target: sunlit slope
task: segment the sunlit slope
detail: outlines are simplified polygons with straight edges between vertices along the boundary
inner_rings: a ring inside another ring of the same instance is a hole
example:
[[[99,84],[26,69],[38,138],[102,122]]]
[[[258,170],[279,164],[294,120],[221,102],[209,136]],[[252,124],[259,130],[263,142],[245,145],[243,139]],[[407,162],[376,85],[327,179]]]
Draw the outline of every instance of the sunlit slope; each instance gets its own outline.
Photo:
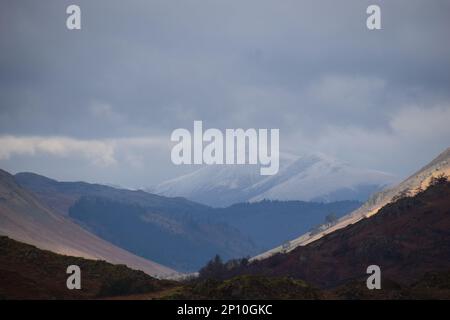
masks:
[[[54,212],[44,205],[33,195],[19,186],[12,175],[0,169],[0,233],[16,240],[37,246],[39,248],[49,250],[56,253],[87,258],[104,260],[116,264],[124,264],[134,269],[142,270],[151,276],[165,277],[177,274],[174,270],[134,255],[103,240],[90,233],[60,214]]]
[[[297,238],[293,239],[290,243],[289,248],[279,246],[254,257],[253,259],[263,259],[269,257],[278,252],[287,252],[291,251],[297,247],[306,245],[323,237],[324,235],[329,234],[377,213],[382,207],[398,198],[406,196],[412,196],[425,189],[429,186],[432,179],[441,175],[450,176],[450,148],[448,148],[428,164],[406,179],[394,187],[386,189],[373,195],[358,209],[343,217],[333,226],[317,234],[306,233]]]

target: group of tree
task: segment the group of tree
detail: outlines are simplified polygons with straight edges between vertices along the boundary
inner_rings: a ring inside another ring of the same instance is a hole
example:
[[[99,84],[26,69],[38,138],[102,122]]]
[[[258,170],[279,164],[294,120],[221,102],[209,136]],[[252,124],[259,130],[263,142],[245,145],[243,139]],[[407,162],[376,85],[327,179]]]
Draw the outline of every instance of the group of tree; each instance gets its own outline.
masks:
[[[249,259],[248,257],[237,259],[232,259],[224,263],[222,259],[219,255],[217,255],[207,263],[204,267],[199,270],[199,279],[210,279],[223,280],[229,276],[230,270],[234,270],[236,271],[247,266],[249,263]]]
[[[333,226],[338,222],[338,218],[336,214],[334,213],[329,213],[325,218],[325,222],[321,224],[317,225],[313,227],[309,230],[310,234],[313,235],[321,232],[332,226]]]

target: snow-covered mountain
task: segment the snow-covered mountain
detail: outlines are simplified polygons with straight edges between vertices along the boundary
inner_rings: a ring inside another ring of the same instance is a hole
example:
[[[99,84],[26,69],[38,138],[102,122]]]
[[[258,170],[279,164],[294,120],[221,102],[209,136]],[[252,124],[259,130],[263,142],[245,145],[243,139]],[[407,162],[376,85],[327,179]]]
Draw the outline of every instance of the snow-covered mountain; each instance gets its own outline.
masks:
[[[366,200],[370,194],[394,182],[396,178],[384,172],[353,167],[345,163],[321,154],[313,154],[302,156],[296,156],[288,154],[280,154],[280,171],[275,176],[260,176],[258,165],[227,165],[205,166],[193,172],[162,183],[153,188],[147,189],[151,192],[167,196],[182,196],[194,201],[214,206],[227,206],[235,203],[247,201],[253,202],[265,199],[276,200],[288,200],[321,201],[327,202],[343,200]]]

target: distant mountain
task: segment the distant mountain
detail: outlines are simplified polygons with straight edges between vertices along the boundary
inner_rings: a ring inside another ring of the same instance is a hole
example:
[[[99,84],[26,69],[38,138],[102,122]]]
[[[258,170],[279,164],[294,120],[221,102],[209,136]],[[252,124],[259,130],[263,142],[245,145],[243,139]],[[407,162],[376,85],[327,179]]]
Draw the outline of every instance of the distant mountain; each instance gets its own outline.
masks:
[[[120,295],[145,294],[151,295],[157,292],[174,286],[176,282],[165,280],[158,280],[149,276],[143,272],[130,269],[123,265],[113,265],[104,261],[97,261],[76,257],[57,254],[49,251],[39,249],[33,246],[16,241],[0,235],[0,300],[5,299],[78,299],[109,298]],[[66,270],[69,265],[76,265],[80,267],[82,279],[82,290],[68,290],[66,286],[67,275]]]
[[[27,172],[22,172],[15,175],[16,181],[23,187],[31,191],[50,207],[63,215],[68,215],[70,207],[83,196],[106,198],[121,202],[130,203],[150,207],[155,210],[166,212],[176,211],[180,214],[194,212],[199,215],[209,210],[209,207],[181,198],[170,198],[153,194],[139,190],[121,189],[105,185],[82,182],[61,182],[38,174]]]
[[[396,186],[385,189],[371,196],[361,207],[347,215],[340,218],[338,222],[331,227],[317,233],[308,232],[290,241],[291,246],[288,250],[292,250],[298,246],[303,246],[315,241],[326,235],[348,226],[366,218],[370,217],[378,212],[381,208],[397,199],[408,196],[413,196],[422,190],[426,189],[430,184],[433,179],[442,175],[446,176],[450,176],[450,148],[448,148],[428,164]],[[263,259],[279,252],[284,252],[286,249],[280,246],[256,256],[255,259]]]
[[[194,201],[217,207],[224,207],[236,203],[249,201],[253,202],[265,199],[279,200],[323,201],[328,202],[346,200],[365,201],[372,193],[381,189],[395,180],[392,175],[379,171],[356,168],[344,163],[321,154],[315,154],[303,156],[297,156],[282,154],[280,158],[280,169],[277,175],[271,176],[261,176],[257,165],[227,165],[205,166],[192,173],[164,182],[148,190],[152,192],[167,196],[182,196]]]
[[[385,205],[376,214],[328,234],[315,241],[303,246],[299,246],[285,253],[279,253],[260,260],[254,260],[234,269],[223,269],[224,274],[228,273],[228,277],[245,274],[291,277],[305,281],[319,287],[331,287],[367,278],[366,270],[369,265],[377,265],[381,268],[382,286],[388,284],[383,280],[390,279],[402,284],[413,284],[430,272],[449,272],[450,265],[450,181],[443,179],[436,179],[427,189],[412,196],[403,197]]]
[[[82,228],[65,217],[51,210],[31,193],[20,186],[12,175],[0,169],[0,235],[5,235],[16,240],[31,244],[45,250],[49,250],[60,254],[76,256],[91,259],[105,260],[112,263],[124,264],[134,269],[141,270],[151,275],[162,277],[172,276],[177,274],[174,270],[132,254],[101,239]]]
[[[150,194],[146,192],[118,189],[106,186],[81,182],[59,182],[45,177],[30,173],[18,173],[16,178],[22,186],[32,191],[45,203],[59,212],[63,215],[67,215],[74,221],[93,233],[110,242],[135,254],[182,271],[196,271],[214,255],[219,254],[225,258],[231,258],[256,254],[258,250],[248,237],[243,235],[236,229],[222,222],[218,222],[211,219],[211,208],[182,198],[171,198]]]

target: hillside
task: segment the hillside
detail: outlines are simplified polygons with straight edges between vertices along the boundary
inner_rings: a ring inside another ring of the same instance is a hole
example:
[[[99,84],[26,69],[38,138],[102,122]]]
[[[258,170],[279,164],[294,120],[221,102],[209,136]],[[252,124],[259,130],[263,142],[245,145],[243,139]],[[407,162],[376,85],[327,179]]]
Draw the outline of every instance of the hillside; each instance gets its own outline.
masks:
[[[333,288],[321,289],[310,285],[304,281],[287,277],[270,277],[258,275],[243,275],[224,280],[206,279],[197,279],[186,282],[179,282],[155,279],[142,272],[133,270],[121,265],[113,265],[103,261],[96,261],[52,253],[5,237],[0,236],[0,299],[115,299],[139,300],[160,299],[303,299],[311,300],[322,299],[450,299],[450,271],[428,273],[410,285],[403,285],[389,279],[383,280],[383,290],[370,291],[365,287],[364,279],[357,279]],[[66,285],[67,276],[66,271],[68,265],[78,265],[81,270],[81,290],[67,290]]]
[[[0,299],[88,299],[110,297],[121,295],[142,294],[147,294],[167,289],[174,286],[175,282],[164,280],[158,280],[149,276],[143,272],[130,269],[123,265],[115,265],[102,261],[97,261],[56,254],[52,252],[39,249],[33,246],[18,242],[7,237],[0,236]],[[66,270],[69,265],[76,265],[80,267],[81,273],[81,290],[68,290],[66,286],[67,275]]]
[[[131,203],[142,206],[148,207],[155,211],[166,212],[171,213],[175,212],[180,215],[196,213],[196,215],[200,215],[208,210],[208,207],[182,198],[170,198],[149,193],[139,190],[132,190],[116,188],[109,186],[98,184],[94,184],[83,182],[64,182],[55,180],[38,174],[27,172],[18,173],[14,176],[17,182],[23,187],[31,191],[43,202],[49,207],[63,215],[68,215],[70,207],[83,196],[104,198],[126,203]]]
[[[401,284],[391,279],[383,278],[382,290],[368,290],[365,283],[365,278],[356,279],[336,287],[321,289],[313,286],[301,280],[288,277],[280,277],[256,275],[242,275],[223,280],[209,279],[201,279],[188,283],[162,295],[166,299],[216,299],[224,300],[228,299],[245,300],[251,299],[300,300],[415,300],[428,300],[433,299],[450,300],[450,270],[438,272],[431,272],[410,284]],[[140,299],[146,299],[149,295],[144,294],[133,297]]]
[[[327,235],[316,241],[304,246],[300,246],[285,254],[277,254],[265,259],[253,261],[248,267],[238,268],[233,271],[238,274],[258,274],[282,276],[291,276],[322,287],[334,286],[364,277],[367,266],[374,264],[379,265],[382,271],[383,278],[392,279],[401,284],[411,284],[430,272],[444,272],[450,270],[450,182],[443,179],[438,179],[424,191],[420,192],[414,196],[402,198],[385,206],[375,215]]]
[[[324,298],[323,294],[317,289],[302,281],[285,277],[270,277],[247,275],[233,277],[235,278],[225,280],[207,279],[196,280],[185,284],[176,291],[165,296],[166,299],[186,299],[225,300],[229,299],[244,300],[251,300],[279,299],[290,300],[314,300]]]
[[[399,198],[407,196],[412,196],[425,189],[429,186],[432,179],[442,175],[446,176],[450,176],[450,148],[448,148],[429,163],[412,175],[397,185],[383,190],[371,196],[361,207],[347,215],[343,216],[339,221],[329,228],[318,233],[307,232],[291,240],[291,246],[288,251],[294,249],[299,246],[303,246],[313,242],[328,234],[330,234],[338,230],[362,220],[378,213],[381,208],[393,201]],[[285,250],[282,246],[278,246],[253,258],[256,259],[263,259]]]
[[[0,235],[5,235],[18,241],[34,245],[40,248],[62,254],[94,259],[105,260],[112,263],[123,264],[135,269],[143,271],[150,275],[161,277],[166,277],[178,274],[174,270],[132,254],[101,239],[87,231],[60,214],[54,212],[41,202],[31,193],[18,185],[13,176],[0,169]]]

